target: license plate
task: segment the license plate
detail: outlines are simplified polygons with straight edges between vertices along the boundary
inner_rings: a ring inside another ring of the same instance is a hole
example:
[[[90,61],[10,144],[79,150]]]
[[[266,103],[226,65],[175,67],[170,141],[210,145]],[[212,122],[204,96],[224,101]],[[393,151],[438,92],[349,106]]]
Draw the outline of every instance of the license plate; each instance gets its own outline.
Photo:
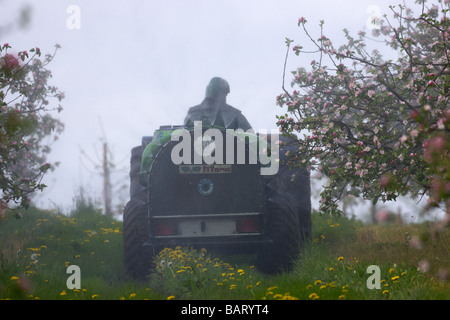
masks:
[[[180,221],[178,225],[178,234],[182,236],[220,236],[227,235],[236,234],[236,221],[233,219],[217,219],[212,218],[208,219],[200,219]]]

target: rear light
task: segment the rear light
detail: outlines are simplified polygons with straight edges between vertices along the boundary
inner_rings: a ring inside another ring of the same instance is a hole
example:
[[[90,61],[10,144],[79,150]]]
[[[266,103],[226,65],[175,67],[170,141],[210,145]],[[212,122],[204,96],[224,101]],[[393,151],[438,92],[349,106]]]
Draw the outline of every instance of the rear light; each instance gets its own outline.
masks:
[[[177,233],[175,221],[167,220],[156,220],[154,226],[154,232],[156,236],[165,236],[174,235]]]
[[[236,231],[239,233],[256,233],[260,231],[260,221],[259,217],[244,217],[236,220]]]

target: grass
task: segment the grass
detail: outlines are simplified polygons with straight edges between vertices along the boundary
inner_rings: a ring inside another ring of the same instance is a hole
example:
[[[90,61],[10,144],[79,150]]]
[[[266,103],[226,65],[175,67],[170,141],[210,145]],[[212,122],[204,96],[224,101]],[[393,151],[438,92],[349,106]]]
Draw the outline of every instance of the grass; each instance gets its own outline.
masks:
[[[366,225],[354,220],[313,214],[313,240],[303,248],[292,272],[275,275],[262,274],[253,266],[254,256],[225,256],[212,252],[182,248],[165,249],[157,257],[155,271],[146,283],[135,283],[123,275],[122,222],[107,217],[91,206],[80,206],[68,216],[34,208],[22,211],[23,218],[17,220],[13,212],[0,216],[0,299],[91,300],[193,299],[272,300],[292,299],[309,300],[382,300],[387,299],[450,300],[450,287],[447,273],[450,269],[450,245],[449,228],[427,223],[412,225]],[[68,289],[66,282],[69,276],[66,269],[71,265],[78,265],[81,271],[81,289]],[[381,289],[369,289],[367,283],[373,273],[366,272],[371,265],[379,266]]]

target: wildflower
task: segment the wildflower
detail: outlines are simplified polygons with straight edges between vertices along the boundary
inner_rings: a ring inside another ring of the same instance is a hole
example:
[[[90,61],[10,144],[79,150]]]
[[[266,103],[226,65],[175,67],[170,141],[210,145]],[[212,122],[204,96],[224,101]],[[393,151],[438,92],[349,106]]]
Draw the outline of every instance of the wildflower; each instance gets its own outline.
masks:
[[[427,273],[430,269],[430,263],[426,260],[421,260],[420,262],[419,260],[418,267],[418,271],[419,271],[423,273]]]
[[[384,290],[383,292],[382,290],[382,294],[387,294],[390,292],[388,290]]]
[[[167,300],[171,300],[175,299],[175,296],[173,295],[170,296],[169,297],[168,295]]]
[[[322,284],[322,281],[320,280],[316,280],[314,283],[314,285],[318,285]]]
[[[100,296],[98,294],[94,294],[94,296],[93,294],[91,298],[94,299],[98,298]]]
[[[10,280],[17,280],[20,278],[16,276],[14,276],[10,278],[12,279]]]
[[[399,276],[395,276],[390,279],[393,281],[397,281],[399,278]]]
[[[344,259],[344,257],[340,256],[340,258],[339,256],[337,260],[339,261]]]
[[[308,297],[311,299],[315,299],[313,300],[318,299],[320,298],[316,293],[311,293]]]
[[[130,300],[131,299],[136,297],[136,293],[131,293],[129,296]]]
[[[64,289],[60,294],[61,296],[66,295],[66,293]]]

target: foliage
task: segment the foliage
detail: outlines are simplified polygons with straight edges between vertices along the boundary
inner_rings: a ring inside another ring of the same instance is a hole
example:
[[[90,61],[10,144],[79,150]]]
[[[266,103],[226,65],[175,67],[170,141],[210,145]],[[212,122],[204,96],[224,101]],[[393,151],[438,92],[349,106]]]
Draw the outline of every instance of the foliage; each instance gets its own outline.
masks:
[[[40,60],[41,52],[39,48],[33,48],[28,51],[22,51],[17,54],[10,53],[11,46],[7,43],[0,47],[0,184],[1,192],[0,207],[7,207],[11,202],[26,208],[30,203],[30,196],[33,192],[44,189],[45,185],[41,182],[43,174],[53,167],[46,160],[46,156],[51,151],[49,139],[56,140],[63,129],[63,124],[48,113],[51,109],[49,100],[53,98],[60,102],[64,97],[64,93],[60,92],[56,87],[49,85],[48,81],[52,77],[51,71],[46,68],[53,59],[59,46],[57,45],[54,54],[45,56],[44,61]],[[60,104],[56,109],[59,113],[62,109]]]
[[[385,16],[377,22],[379,28],[373,30],[372,36],[398,55],[398,59],[384,59],[381,52],[376,49],[369,52],[366,32],[359,32],[357,37],[352,37],[348,31],[344,30],[348,43],[337,48],[323,32],[324,21],[320,23],[321,35],[316,41],[308,31],[306,18],[300,18],[298,24],[315,47],[319,59],[311,61],[311,70],[301,67],[292,72],[294,78],[290,84],[296,89],[292,92],[286,91],[277,97],[277,103],[282,107],[286,107],[288,113],[278,116],[278,125],[283,133],[294,138],[299,150],[290,154],[289,161],[291,166],[303,165],[313,170],[319,170],[329,178],[329,183],[322,192],[321,211],[339,212],[337,202],[342,196],[351,194],[374,200],[372,202],[394,200],[400,195],[424,196],[430,194],[429,206],[450,202],[450,159],[449,155],[450,139],[450,111],[449,107],[450,73],[449,33],[450,25],[448,14],[450,1],[440,1],[426,9],[426,1],[419,1],[421,13],[417,17],[412,10],[402,5],[391,6],[394,23]],[[296,55],[308,53],[298,44],[292,48]],[[293,40],[286,39],[288,51]]]

